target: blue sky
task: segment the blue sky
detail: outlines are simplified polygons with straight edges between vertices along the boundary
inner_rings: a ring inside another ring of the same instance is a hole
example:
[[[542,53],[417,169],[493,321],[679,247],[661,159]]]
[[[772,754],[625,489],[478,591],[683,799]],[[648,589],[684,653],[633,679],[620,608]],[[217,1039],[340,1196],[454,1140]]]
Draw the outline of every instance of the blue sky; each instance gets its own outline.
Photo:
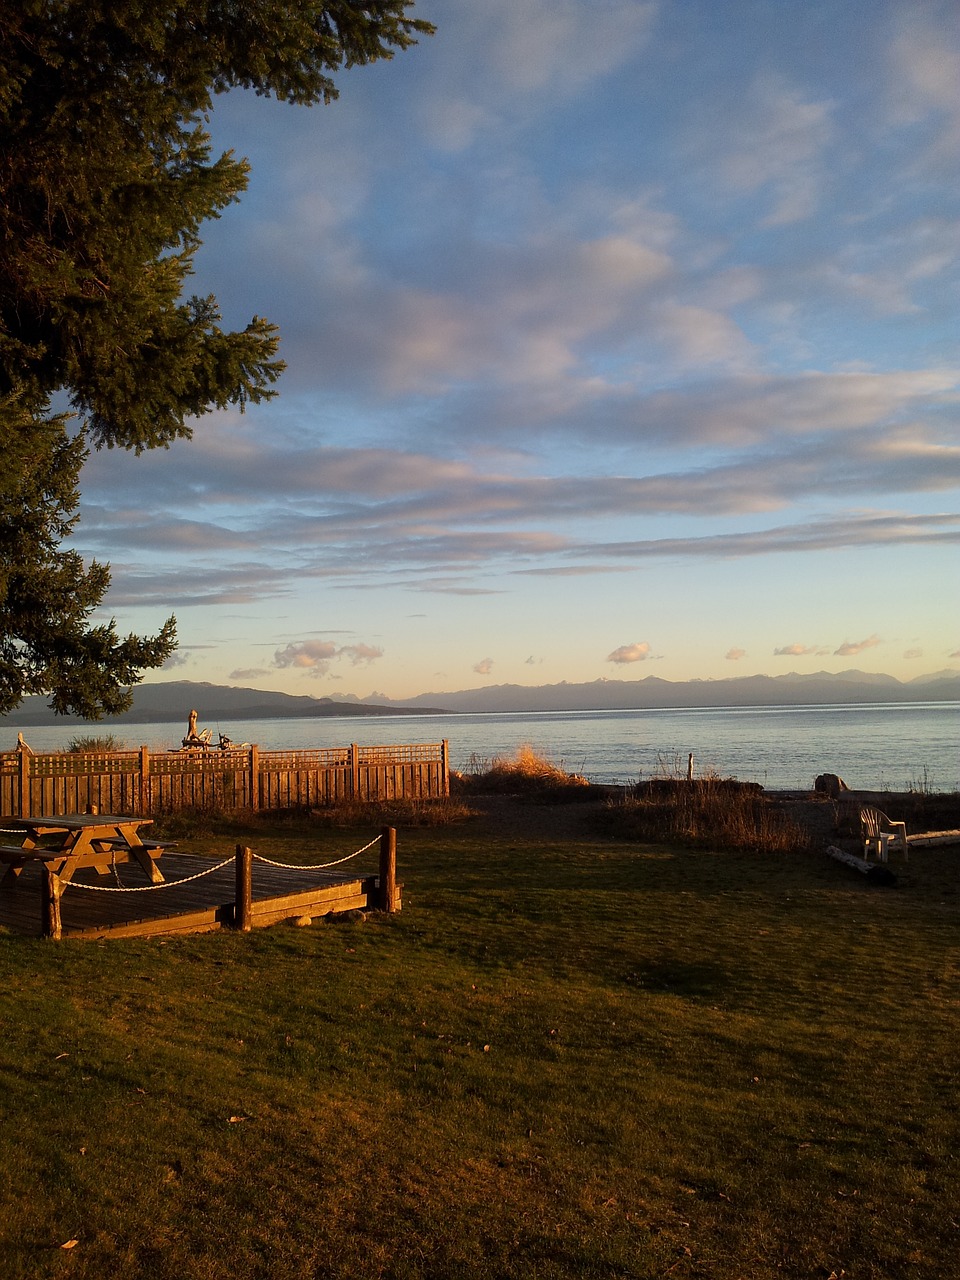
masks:
[[[339,102],[307,111],[236,93],[219,100],[210,124],[215,145],[250,159],[247,195],[207,228],[192,291],[216,294],[231,328],[262,314],[280,326],[287,369],[271,404],[203,418],[193,440],[140,458],[105,450],[86,466],[76,546],[114,569],[107,609],[122,630],[151,631],[175,611],[182,648],[159,678],[187,678],[329,696],[406,695],[492,684],[643,678],[686,679],[857,667],[907,679],[960,664],[960,612],[954,600],[960,538],[960,326],[960,9],[953,3],[834,0],[420,0],[415,13],[437,23],[437,34],[394,60],[341,75]]]

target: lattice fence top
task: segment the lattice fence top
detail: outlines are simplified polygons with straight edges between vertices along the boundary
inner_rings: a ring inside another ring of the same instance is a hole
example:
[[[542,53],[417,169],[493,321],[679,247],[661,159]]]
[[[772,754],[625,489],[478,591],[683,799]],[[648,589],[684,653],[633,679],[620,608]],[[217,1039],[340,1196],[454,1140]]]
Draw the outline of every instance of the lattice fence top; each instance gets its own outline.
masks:
[[[259,759],[260,767],[268,769],[333,768],[349,767],[351,760],[350,748],[319,748],[315,749],[260,752]]]
[[[115,775],[129,774],[138,770],[140,758],[139,751],[111,753],[75,753],[71,752],[35,754],[30,758],[30,772],[33,777],[69,777]]]
[[[233,772],[249,768],[250,752],[229,753],[184,751],[150,754],[148,764],[148,771],[151,776],[206,774]]]
[[[30,773],[35,776],[65,776],[133,772],[139,768],[141,757],[140,749],[114,752],[30,752]],[[249,748],[230,751],[183,751],[149,752],[150,769],[166,772],[183,771],[187,768],[216,771],[244,767],[250,758]],[[351,747],[337,747],[278,751],[257,751],[260,767],[301,768],[311,767],[330,768],[342,767],[351,764]],[[360,746],[356,749],[358,758],[362,764],[379,764],[435,762],[443,759],[443,743]],[[19,770],[20,754],[14,751],[0,753],[0,773],[15,773]]]
[[[381,764],[439,762],[442,758],[442,744],[438,743],[383,746],[365,746],[359,748],[359,760],[362,765]]]

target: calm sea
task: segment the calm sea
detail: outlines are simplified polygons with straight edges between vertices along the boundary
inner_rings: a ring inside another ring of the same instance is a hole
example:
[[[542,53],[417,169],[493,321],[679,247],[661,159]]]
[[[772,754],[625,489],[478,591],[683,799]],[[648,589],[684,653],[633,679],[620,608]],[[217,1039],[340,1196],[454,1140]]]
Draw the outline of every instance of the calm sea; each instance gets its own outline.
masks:
[[[686,773],[688,754],[693,752],[696,773],[711,771],[781,789],[811,788],[818,773],[837,773],[854,789],[908,789],[922,786],[936,791],[960,791],[960,703],[903,704],[537,713],[265,720],[211,724],[215,736],[220,728],[236,742],[257,742],[264,750],[335,746],[449,741],[452,768],[467,770],[498,755],[511,756],[525,743],[555,763],[597,782],[627,783],[659,774]],[[186,725],[125,724],[109,729],[129,747],[144,745],[155,751],[175,747],[186,730]],[[75,735],[98,733],[98,726],[69,725],[26,729],[25,740],[37,751],[63,749]]]

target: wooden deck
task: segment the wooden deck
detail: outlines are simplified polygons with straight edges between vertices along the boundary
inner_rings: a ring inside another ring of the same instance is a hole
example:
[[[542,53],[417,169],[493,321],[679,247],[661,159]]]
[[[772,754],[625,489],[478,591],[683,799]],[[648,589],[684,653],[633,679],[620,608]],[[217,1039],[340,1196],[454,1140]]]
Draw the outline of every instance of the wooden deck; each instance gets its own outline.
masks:
[[[175,883],[217,864],[221,859],[168,851],[161,864],[167,885],[151,890],[148,878],[136,864],[127,864],[118,869],[123,886],[146,890],[134,893],[100,892],[85,886],[112,886],[117,882],[92,870],[78,872],[73,882],[63,888],[61,899],[62,937],[88,940],[202,932],[234,927],[236,890],[236,866],[233,858],[217,871],[182,884]],[[379,878],[376,873],[342,873],[312,869],[286,869],[253,862],[251,926],[261,927],[292,919],[375,908]],[[40,868],[27,866],[16,879],[9,877],[0,889],[0,927],[29,937],[42,935],[42,889]],[[394,903],[399,908],[399,886]]]

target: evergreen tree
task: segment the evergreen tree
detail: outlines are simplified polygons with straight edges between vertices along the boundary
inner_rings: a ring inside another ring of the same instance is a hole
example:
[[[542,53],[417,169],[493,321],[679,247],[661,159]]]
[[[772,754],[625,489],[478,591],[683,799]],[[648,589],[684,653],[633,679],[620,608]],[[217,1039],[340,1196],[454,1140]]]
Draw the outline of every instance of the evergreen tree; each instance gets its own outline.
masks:
[[[228,153],[213,159],[203,122],[216,94],[237,87],[297,104],[328,102],[338,95],[331,73],[393,55],[433,28],[407,16],[408,0],[0,0],[0,713],[12,710],[27,693],[50,693],[54,709],[94,718],[130,705],[129,684],[164,661],[176,644],[173,618],[152,639],[118,638],[114,627],[88,624],[109,585],[109,570],[60,547],[74,523],[80,471],[89,446],[149,449],[192,434],[192,420],[216,409],[270,398],[281,369],[276,328],[256,315],[242,332],[223,331],[215,298],[183,297],[202,224],[239,197],[246,185],[247,165]],[[62,398],[72,413],[56,413]]]

